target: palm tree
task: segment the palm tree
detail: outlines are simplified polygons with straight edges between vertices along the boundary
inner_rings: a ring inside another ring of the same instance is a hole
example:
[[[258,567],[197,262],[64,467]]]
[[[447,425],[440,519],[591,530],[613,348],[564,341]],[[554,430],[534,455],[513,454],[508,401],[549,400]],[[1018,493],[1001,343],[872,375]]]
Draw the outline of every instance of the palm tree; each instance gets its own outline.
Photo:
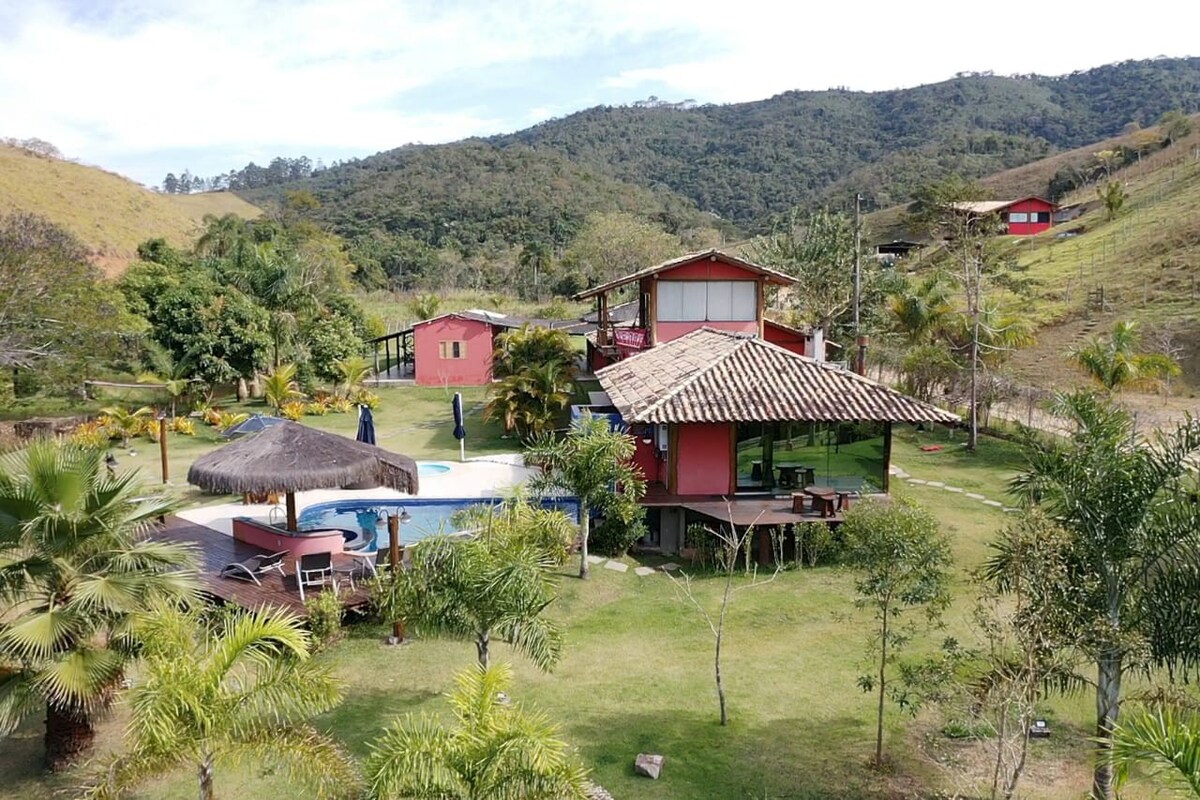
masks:
[[[296,381],[297,367],[293,364],[277,365],[271,373],[263,379],[262,386],[266,403],[278,411],[287,402],[302,396]]]
[[[1081,349],[1071,351],[1069,356],[1092,380],[1111,392],[1119,392],[1127,386],[1155,389],[1162,379],[1180,374],[1180,365],[1168,355],[1157,353],[1137,353],[1139,335],[1134,322],[1124,321],[1116,324],[1111,335],[1107,339],[1097,338]]]
[[[1194,491],[1193,460],[1200,451],[1200,421],[1190,420],[1148,441],[1137,434],[1130,414],[1101,395],[1081,392],[1057,396],[1053,410],[1075,428],[1069,439],[1028,447],[1028,469],[1013,482],[1013,493],[1039,506],[1068,533],[1068,570],[1060,603],[1074,642],[1097,667],[1096,692],[1098,756],[1092,791],[1097,800],[1112,796],[1112,767],[1109,751],[1120,708],[1123,676],[1129,668],[1157,665],[1171,668],[1193,664],[1200,640],[1200,528],[1200,506],[1188,501]]]
[[[1113,755],[1119,785],[1127,779],[1129,768],[1137,763],[1148,766],[1178,793],[1194,798],[1200,798],[1200,722],[1194,714],[1182,714],[1167,707],[1160,707],[1155,712],[1144,711],[1132,720],[1120,725],[1114,730]]]
[[[941,275],[934,274],[929,276],[913,289],[892,297],[889,304],[894,329],[905,337],[910,344],[927,342],[946,326],[953,312],[951,301],[952,290]]]
[[[107,418],[107,426],[116,431],[121,437],[123,447],[128,447],[129,439],[140,434],[143,430],[146,419],[152,416],[153,412],[150,407],[143,407],[132,411],[121,406],[110,406],[102,409],[101,413]]]
[[[498,526],[485,535],[466,540],[440,535],[425,538],[413,554],[411,568],[385,579],[376,598],[378,610],[387,619],[402,619],[416,630],[474,641],[480,666],[489,666],[491,637],[498,634],[541,669],[549,670],[561,656],[562,634],[557,625],[541,615],[555,598],[553,580],[548,571],[556,565],[553,558],[537,541],[524,537],[519,530],[506,530]]]
[[[333,367],[339,382],[343,388],[346,397],[352,397],[361,389],[372,372],[372,364],[363,356],[352,356],[347,358],[334,362]]]
[[[197,768],[200,800],[212,800],[215,762],[224,758],[282,765],[291,777],[310,786],[315,797],[358,797],[354,768],[334,741],[314,730],[306,720],[338,705],[342,691],[328,670],[309,659],[309,636],[300,619],[291,613],[266,609],[233,613],[189,611],[159,604],[135,623],[144,644],[140,682],[131,693],[131,722],[126,736],[128,752],[112,760],[84,797],[113,798],[148,779],[190,763]]]
[[[94,739],[93,717],[111,701],[137,643],[129,627],[132,615],[159,601],[194,601],[194,575],[190,568],[192,552],[182,544],[145,538],[154,520],[174,507],[167,497],[147,496],[134,471],[110,477],[96,451],[73,445],[37,442],[0,460],[0,737],[11,732],[23,718],[43,708],[46,714],[45,757],[50,769],[62,769],[90,748]]]
[[[638,502],[645,492],[645,480],[633,462],[635,442],[628,434],[612,429],[607,418],[595,417],[585,413],[561,439],[544,432],[528,442],[525,455],[528,463],[540,466],[542,471],[531,483],[534,490],[544,494],[563,493],[579,498],[579,506],[581,552],[579,576],[583,579],[590,577],[590,566],[587,559],[591,512],[595,511],[604,517],[613,516],[627,524],[634,523],[642,512]]]
[[[538,365],[531,365],[520,372],[518,383],[523,397],[520,426],[525,432],[536,435],[554,426],[559,416],[570,402],[574,385],[570,370],[565,369],[560,362],[552,361]]]
[[[558,728],[541,712],[528,711],[506,699],[513,680],[508,666],[469,669],[456,676],[456,688],[449,697],[457,725],[449,729],[434,718],[410,716],[389,726],[374,744],[366,765],[369,796],[374,800],[442,800],[447,797],[468,800],[582,800],[588,796],[587,772],[573,758],[568,746],[558,738]]]
[[[411,313],[415,316],[418,321],[422,321],[434,318],[437,314],[441,306],[441,298],[435,294],[429,293],[425,294],[417,295],[410,300],[409,305]]]

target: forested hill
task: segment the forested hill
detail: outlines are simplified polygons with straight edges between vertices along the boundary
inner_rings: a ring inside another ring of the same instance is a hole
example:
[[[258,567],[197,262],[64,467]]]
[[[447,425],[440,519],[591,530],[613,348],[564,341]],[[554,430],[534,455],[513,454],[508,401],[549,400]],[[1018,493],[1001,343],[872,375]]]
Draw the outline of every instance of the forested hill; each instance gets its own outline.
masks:
[[[1200,111],[1200,58],[1126,62],[1060,77],[967,75],[923,87],[872,93],[843,91],[789,92],[760,102],[692,107],[653,103],[590,109],[509,135],[431,146],[407,146],[327,169],[309,178],[245,193],[255,203],[279,199],[288,189],[309,189],[322,203],[318,215],[353,242],[359,256],[380,264],[432,259],[429,250],[450,248],[474,258],[533,244],[564,248],[590,213],[623,209],[675,234],[702,226],[723,228],[725,234],[761,232],[791,206],[846,206],[856,191],[865,194],[868,209],[907,201],[915,188],[954,173],[974,179],[1110,136],[1131,124],[1150,125],[1168,110]]]
[[[680,109],[669,107],[598,107],[493,140],[500,145],[513,143],[552,148],[574,160],[636,184],[665,186],[748,230],[761,229],[771,215],[814,202],[840,204],[859,190],[880,208],[907,199],[916,185],[953,173],[975,178],[1038,159],[1055,150],[1080,146],[1117,133],[1126,123],[1153,124],[1166,110],[1200,111],[1200,58],[1125,62],[1060,77],[971,75],[921,87],[874,93],[842,91],[790,92],[759,102]]]

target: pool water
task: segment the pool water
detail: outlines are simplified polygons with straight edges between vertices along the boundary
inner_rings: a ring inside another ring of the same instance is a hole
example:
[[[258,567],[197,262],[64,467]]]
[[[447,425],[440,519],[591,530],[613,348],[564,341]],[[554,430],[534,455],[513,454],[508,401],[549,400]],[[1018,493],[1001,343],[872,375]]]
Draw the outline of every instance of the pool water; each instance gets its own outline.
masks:
[[[429,477],[443,475],[450,472],[450,466],[445,464],[430,462],[418,462],[418,476],[423,477]]]
[[[335,528],[353,531],[375,529],[375,548],[382,549],[388,546],[387,516],[400,514],[402,508],[412,517],[411,521],[400,526],[401,542],[411,544],[431,535],[459,532],[450,519],[456,512],[475,505],[501,503],[501,498],[458,499],[413,499],[402,502],[393,499],[336,501],[318,504],[305,508],[298,517],[299,530]],[[561,509],[574,521],[578,521],[578,501],[573,498],[546,498],[543,502],[544,507]]]

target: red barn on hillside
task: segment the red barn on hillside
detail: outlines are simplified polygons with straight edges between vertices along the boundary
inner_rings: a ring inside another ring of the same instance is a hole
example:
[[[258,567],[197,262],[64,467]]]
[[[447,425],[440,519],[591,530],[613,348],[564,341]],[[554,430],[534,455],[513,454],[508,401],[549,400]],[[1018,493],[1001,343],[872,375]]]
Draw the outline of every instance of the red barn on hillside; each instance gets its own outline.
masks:
[[[1014,200],[1002,201],[987,201],[956,203],[953,208],[971,215],[998,214],[1005,223],[1007,235],[1022,236],[1034,235],[1049,229],[1053,224],[1054,213],[1057,209],[1056,204],[1039,197],[1031,196]]]

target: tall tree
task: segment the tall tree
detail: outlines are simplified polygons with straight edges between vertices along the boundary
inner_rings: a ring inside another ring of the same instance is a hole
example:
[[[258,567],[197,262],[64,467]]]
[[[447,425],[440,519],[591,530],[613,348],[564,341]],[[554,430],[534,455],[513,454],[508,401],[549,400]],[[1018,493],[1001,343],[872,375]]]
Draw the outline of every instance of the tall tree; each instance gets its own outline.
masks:
[[[281,766],[292,779],[305,783],[315,798],[358,797],[360,788],[353,765],[337,744],[314,729],[307,721],[339,704],[342,690],[328,669],[310,660],[310,638],[300,618],[282,611],[217,612],[199,607],[189,611],[157,604],[135,622],[142,648],[139,680],[133,689],[125,753],[111,760],[83,797],[95,799],[116,798],[137,785],[187,764],[196,767],[200,800],[212,800],[217,761],[249,759],[259,765]]]
[[[1003,231],[1003,224],[997,214],[972,208],[970,204],[983,198],[982,189],[956,178],[921,188],[905,217],[908,225],[946,242],[943,254],[948,275],[955,276],[962,295],[963,323],[960,328],[965,332],[964,359],[969,378],[968,407],[969,420],[967,447],[973,451],[977,448],[980,414],[980,377],[987,352],[996,348],[987,339],[996,340],[1003,331],[993,331],[987,317],[1003,316],[988,293],[995,288],[1004,288],[1020,292],[1026,289],[1026,282],[1016,276],[1020,269],[1016,262],[997,247],[992,238]]]
[[[621,211],[590,215],[564,255],[564,261],[582,272],[590,283],[601,283],[655,265],[681,253],[682,248],[678,238],[630,214]]]
[[[873,763],[878,768],[883,766],[883,725],[890,670],[898,651],[912,639],[912,628],[900,619],[906,610],[921,609],[933,621],[948,604],[951,557],[948,542],[939,532],[937,522],[929,512],[913,504],[899,501],[890,504],[868,501],[856,505],[846,516],[840,531],[846,542],[845,558],[857,574],[855,586],[859,596],[855,605],[870,610],[875,627],[869,641],[876,668],[874,672],[860,677],[857,684],[865,691],[873,691],[877,694],[876,739]]]
[[[1097,753],[1092,792],[1096,800],[1111,798],[1113,775],[1110,748],[1121,705],[1123,678],[1128,669],[1155,666],[1194,668],[1200,661],[1200,573],[1193,566],[1200,562],[1200,507],[1190,501],[1196,488],[1191,466],[1200,448],[1200,422],[1191,420],[1147,440],[1137,434],[1131,415],[1101,395],[1081,392],[1057,396],[1052,409],[1073,428],[1069,438],[1027,446],[1028,468],[1014,482],[1012,490],[1026,502],[1037,505],[1070,534],[1067,584],[1075,589],[1060,598],[1076,647],[1096,664]]]
[[[561,492],[578,498],[580,505],[580,579],[590,578],[590,565],[587,557],[591,515],[593,511],[604,517],[613,517],[630,525],[643,514],[639,502],[645,491],[645,480],[633,462],[635,443],[629,434],[611,428],[608,418],[585,415],[574,422],[564,437],[558,438],[553,433],[543,433],[530,440],[525,451],[527,462],[541,466],[541,471],[531,483],[535,490],[546,494]]]
[[[46,763],[52,769],[62,769],[75,761],[93,745],[95,715],[112,700],[138,643],[129,625],[134,615],[161,601],[195,601],[191,551],[181,544],[145,538],[154,520],[174,507],[167,497],[146,496],[135,472],[109,476],[97,451],[76,446],[39,442],[0,460],[0,736],[10,733],[24,717],[44,708]]]
[[[835,324],[853,309],[855,294],[854,268],[856,255],[856,238],[853,220],[845,215],[822,209],[804,216],[795,209],[771,235],[753,241],[748,249],[749,256],[759,263],[781,270],[795,277],[798,282],[789,290],[788,301],[801,322],[823,329],[827,335],[833,335]],[[860,258],[861,268],[861,294],[868,294],[879,275],[878,263],[873,259]]]
[[[374,744],[366,765],[369,798],[373,800],[441,800],[448,798],[471,800],[585,800],[589,797],[587,774],[559,736],[558,728],[542,713],[525,709],[507,699],[512,683],[512,672],[506,665],[468,669],[456,675],[456,687],[449,697],[456,724],[449,728],[432,717],[409,717],[392,724]]]

